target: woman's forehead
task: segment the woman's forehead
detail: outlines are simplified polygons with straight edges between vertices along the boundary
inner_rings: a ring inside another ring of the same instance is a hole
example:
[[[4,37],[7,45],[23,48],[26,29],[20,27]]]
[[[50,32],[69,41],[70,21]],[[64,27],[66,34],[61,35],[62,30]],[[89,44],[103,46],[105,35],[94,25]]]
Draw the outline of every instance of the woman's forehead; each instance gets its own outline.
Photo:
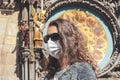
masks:
[[[47,34],[58,33],[57,27],[55,26],[49,26],[47,32]]]

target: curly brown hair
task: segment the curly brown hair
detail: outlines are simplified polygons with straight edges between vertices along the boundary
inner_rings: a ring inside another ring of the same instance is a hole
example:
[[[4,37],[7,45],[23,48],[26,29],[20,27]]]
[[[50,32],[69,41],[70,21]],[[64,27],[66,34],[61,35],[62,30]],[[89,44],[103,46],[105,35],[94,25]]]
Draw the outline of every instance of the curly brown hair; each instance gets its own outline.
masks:
[[[64,66],[71,65],[75,63],[76,62],[86,62],[90,64],[93,68],[95,71],[96,67],[96,63],[95,61],[90,54],[85,43],[85,38],[84,36],[77,27],[78,26],[76,26],[71,22],[67,20],[60,19],[56,19],[58,20],[53,21],[49,24],[49,28],[51,26],[56,26],[58,30],[59,36],[60,34],[60,39],[59,41],[61,45],[61,50],[59,54],[60,54],[60,55],[59,59],[53,59],[50,57],[48,61],[47,67],[46,67],[49,71],[50,73],[48,75],[49,78],[54,76],[55,72],[59,69],[57,68],[62,68]],[[59,63],[56,65],[54,64]]]

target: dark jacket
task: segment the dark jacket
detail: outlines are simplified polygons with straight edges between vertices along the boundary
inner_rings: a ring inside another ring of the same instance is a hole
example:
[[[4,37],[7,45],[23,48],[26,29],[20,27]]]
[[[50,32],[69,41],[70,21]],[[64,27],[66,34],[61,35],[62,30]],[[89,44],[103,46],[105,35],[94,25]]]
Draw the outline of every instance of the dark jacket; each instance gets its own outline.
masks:
[[[59,79],[49,79],[52,80],[96,80],[96,75],[92,68],[89,64],[85,62],[80,62],[82,63],[76,63],[70,66],[61,74],[60,75],[58,78]],[[44,79],[47,80],[47,79],[48,78]],[[58,75],[59,75],[59,74],[58,73]]]

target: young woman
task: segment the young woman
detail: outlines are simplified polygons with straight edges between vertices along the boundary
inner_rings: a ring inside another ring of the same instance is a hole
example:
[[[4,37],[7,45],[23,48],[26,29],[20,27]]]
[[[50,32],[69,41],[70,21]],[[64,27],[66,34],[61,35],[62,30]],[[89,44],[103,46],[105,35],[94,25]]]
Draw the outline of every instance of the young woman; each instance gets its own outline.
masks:
[[[86,47],[84,37],[78,28],[72,23],[66,20],[61,19],[57,19],[57,20],[51,22],[48,27],[47,34],[44,38],[44,41],[47,46],[46,49],[50,56],[49,57],[47,61],[46,59],[46,63],[45,67],[47,71],[48,69],[48,74],[46,75],[45,80],[96,80],[95,67],[96,69],[96,62],[94,62],[94,60],[91,56]]]

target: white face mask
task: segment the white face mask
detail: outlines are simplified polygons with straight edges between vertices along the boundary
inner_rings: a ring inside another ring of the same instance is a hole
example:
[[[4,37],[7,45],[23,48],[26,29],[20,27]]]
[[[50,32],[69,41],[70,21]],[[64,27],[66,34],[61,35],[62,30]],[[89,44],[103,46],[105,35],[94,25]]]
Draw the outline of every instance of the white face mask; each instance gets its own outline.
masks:
[[[48,40],[47,46],[47,50],[49,54],[53,57],[57,59],[59,58],[60,47],[60,43],[57,41]]]

